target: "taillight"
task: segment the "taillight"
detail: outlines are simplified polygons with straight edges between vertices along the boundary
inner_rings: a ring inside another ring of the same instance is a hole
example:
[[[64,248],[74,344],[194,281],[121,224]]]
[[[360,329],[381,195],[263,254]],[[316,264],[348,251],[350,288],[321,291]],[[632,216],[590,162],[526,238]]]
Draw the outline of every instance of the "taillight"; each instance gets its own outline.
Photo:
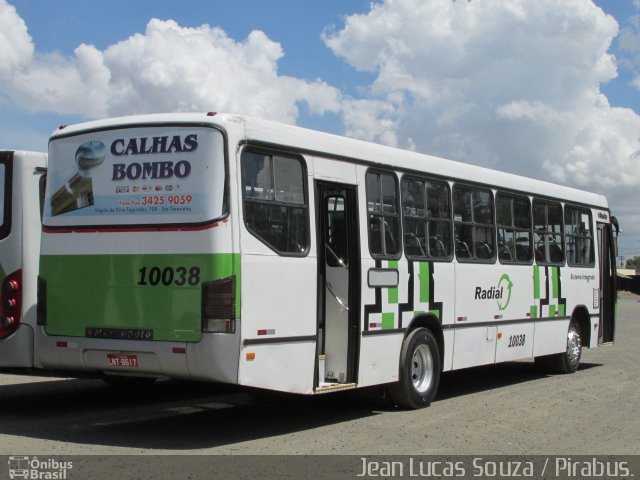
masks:
[[[236,294],[235,289],[235,277],[230,277],[220,280],[204,283],[202,289],[202,331],[206,333],[235,333],[235,327]]]
[[[22,284],[21,269],[6,277],[2,283],[1,294],[0,317],[0,338],[4,338],[14,333],[17,329],[20,323],[21,317],[22,289]]]

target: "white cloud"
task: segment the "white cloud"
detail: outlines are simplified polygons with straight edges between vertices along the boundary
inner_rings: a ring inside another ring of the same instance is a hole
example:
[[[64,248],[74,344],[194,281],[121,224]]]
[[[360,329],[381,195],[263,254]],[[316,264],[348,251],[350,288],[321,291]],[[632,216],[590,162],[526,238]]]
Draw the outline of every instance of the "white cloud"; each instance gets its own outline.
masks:
[[[276,67],[283,54],[280,44],[271,40],[262,31],[254,31],[241,43],[229,38],[222,29],[205,25],[195,28],[182,27],[172,20],[150,20],[144,33],[136,34],[102,51],[85,44],[78,46],[70,58],[56,53],[34,54],[35,48],[24,23],[12,6],[0,0],[0,52],[3,58],[9,58],[8,66],[0,71],[0,93],[27,109],[77,114],[92,117],[167,111],[229,111],[267,117],[293,123],[298,115],[298,102],[306,102],[311,113],[321,114],[327,111],[338,111],[340,92],[319,80],[310,81],[279,75]]]
[[[383,100],[349,99],[344,101],[343,110],[343,119],[347,129],[345,133],[348,136],[368,141],[376,141],[393,146],[397,146],[398,142],[396,131],[397,129],[397,113],[396,111],[397,105],[390,99]]]
[[[189,29],[172,21],[150,20],[145,31],[101,50],[90,45],[80,44],[71,56],[38,52],[23,20],[6,0],[0,0],[0,98],[30,110],[77,114],[92,117],[163,111],[233,111],[295,123],[301,101],[315,114],[330,112],[342,114],[347,135],[570,184],[608,194],[614,207],[626,213],[635,208],[640,187],[640,115],[628,109],[612,107],[600,90],[600,85],[616,77],[616,60],[608,51],[618,32],[618,23],[589,0],[377,0],[366,13],[347,17],[343,28],[325,32],[325,44],[355,69],[373,72],[376,79],[354,98],[347,98],[335,88],[319,80],[310,81],[278,74],[278,63],[284,54],[282,46],[257,30],[241,41],[230,38],[222,29],[205,25]],[[631,21],[618,37],[625,61],[640,68],[640,19]]]
[[[631,17],[628,20],[628,24],[621,30],[618,41],[621,52],[619,60],[620,64],[635,75],[630,84],[640,90],[640,13]],[[639,12],[640,10],[640,0],[635,0],[634,5]]]
[[[419,150],[541,177],[543,167],[548,178],[587,187],[602,189],[621,184],[640,184],[640,167],[632,154],[640,149],[640,117],[632,111],[611,107],[599,89],[600,84],[616,77],[615,58],[607,51],[618,30],[617,23],[589,0],[509,0],[474,0],[470,2],[443,0],[387,0],[373,5],[368,13],[348,17],[342,30],[325,33],[325,43],[354,68],[375,72],[376,78],[369,90],[368,102],[359,102],[357,115],[349,115],[352,106],[346,105],[345,121],[349,130],[366,138],[384,141],[384,135],[402,146],[414,146]],[[391,95],[402,99],[393,112],[385,111],[384,118],[395,117],[395,122],[385,124],[393,131],[381,131],[375,101],[384,101]],[[373,107],[368,115],[361,111],[368,103]]]
[[[345,105],[344,118],[349,132],[365,139],[379,141],[571,185],[607,194],[613,207],[628,214],[631,206],[636,209],[640,184],[640,115],[629,109],[612,107],[600,90],[600,85],[616,77],[616,62],[609,49],[618,32],[618,23],[589,0],[481,0],[463,1],[441,0],[382,0],[371,5],[369,13],[347,16],[343,29],[324,32],[326,45],[354,68],[375,73],[376,78],[368,88],[368,98]],[[636,30],[623,32],[628,50],[633,50],[640,66],[640,36]],[[640,238],[640,228],[632,227],[636,237]],[[381,110],[379,101],[388,106]],[[391,95],[397,102],[387,102]]]
[[[26,25],[17,13],[14,7],[8,4],[4,0],[0,0],[0,60],[0,75],[6,75],[14,69],[22,67],[31,61],[34,51],[31,38],[28,33]]]

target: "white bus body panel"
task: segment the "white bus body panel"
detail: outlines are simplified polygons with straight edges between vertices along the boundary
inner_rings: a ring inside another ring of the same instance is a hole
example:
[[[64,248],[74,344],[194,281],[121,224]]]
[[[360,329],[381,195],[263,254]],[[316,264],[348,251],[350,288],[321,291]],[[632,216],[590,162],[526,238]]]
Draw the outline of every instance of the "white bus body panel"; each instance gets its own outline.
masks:
[[[451,287],[455,285],[455,264],[452,262],[437,262],[433,264],[435,285],[433,286],[434,292],[434,301],[442,304],[442,324],[445,329],[443,332],[444,349],[442,367],[445,372],[453,369],[455,334],[454,327],[456,322],[455,313],[455,300],[457,293],[455,288]],[[420,307],[421,310],[426,307]],[[418,281],[417,277],[414,281]]]
[[[356,184],[356,166],[353,164],[324,158],[314,157],[307,157],[307,168],[311,171],[314,179],[319,180],[327,180],[341,183],[352,184]],[[365,193],[362,191],[360,197]]]
[[[567,333],[569,325],[569,319],[560,321],[539,321],[535,322],[534,341],[534,349],[533,356],[535,357],[548,355],[561,352],[565,350],[567,345]]]
[[[584,347],[596,348],[598,344],[598,332],[600,309],[601,294],[599,286],[600,280],[600,274],[599,269],[594,266],[593,268],[586,268],[566,267],[563,269],[562,278],[563,295],[567,298],[568,308],[567,315],[571,315],[575,308],[581,308],[587,310],[590,314],[590,319],[589,323],[590,331],[590,343]],[[597,266],[599,263],[599,249],[595,248],[596,254],[595,261]],[[587,332],[582,332],[583,342]]]
[[[363,336],[361,340],[360,349],[360,359],[358,384],[361,386],[367,386],[398,381],[399,365],[399,356],[404,336],[403,332],[394,334],[386,334]]]
[[[313,358],[315,350],[315,341],[305,341],[298,345],[296,340],[285,340],[294,337],[316,337],[316,289],[317,265],[315,257],[279,257],[262,244],[265,250],[262,254],[247,254],[242,256],[242,291],[253,293],[242,297],[242,332],[243,344],[240,362],[239,383],[243,385],[289,391],[308,391],[312,388],[313,374],[307,376],[297,375],[300,369],[313,369]],[[255,352],[255,360],[246,361],[246,352]],[[275,338],[284,338],[281,343],[267,343]],[[306,363],[299,355],[311,355]],[[250,344],[251,341],[265,341],[265,344]],[[273,386],[274,382],[278,384],[277,388]]]
[[[453,360],[453,369],[459,369],[474,366],[494,363],[495,359],[495,341],[497,330],[497,326],[478,326],[480,327],[461,328],[457,328],[455,332],[455,340]]]
[[[39,257],[41,224],[40,220],[39,183],[42,176],[33,174],[36,168],[46,168],[46,153],[19,151],[14,151],[12,164],[13,176],[11,180],[12,195],[11,208],[11,230],[7,237],[0,241],[0,263],[6,275],[22,269],[22,308],[20,325],[16,331],[8,337],[0,340],[0,367],[30,368],[34,366],[34,330],[37,320],[36,310],[37,292],[38,258]]]
[[[530,358],[533,356],[534,336],[534,323],[518,323],[516,324],[501,325],[497,328],[496,349],[496,363],[501,362]]]
[[[316,343],[314,339],[306,342],[262,344],[248,345],[243,346],[240,362],[239,384],[254,387],[293,393],[308,394],[313,393],[314,373],[314,364],[316,356]],[[249,352],[255,354],[255,360],[248,360],[245,355]]]

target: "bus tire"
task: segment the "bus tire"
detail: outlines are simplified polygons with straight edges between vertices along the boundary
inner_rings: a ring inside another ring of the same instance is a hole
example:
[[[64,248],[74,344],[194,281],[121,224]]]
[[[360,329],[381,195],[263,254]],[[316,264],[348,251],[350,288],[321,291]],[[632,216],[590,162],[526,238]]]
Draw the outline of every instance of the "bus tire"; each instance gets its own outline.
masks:
[[[437,341],[433,333],[425,328],[418,328],[409,333],[403,342],[400,356],[399,369],[399,380],[388,387],[389,397],[394,404],[402,408],[411,409],[416,409],[429,406],[436,394],[439,384],[441,369],[441,359]]]
[[[565,352],[548,356],[535,358],[536,365],[547,370],[557,373],[566,374],[574,373],[578,369],[581,357],[582,349],[582,340],[581,331],[579,325],[576,321],[571,320],[567,334],[567,344]]]

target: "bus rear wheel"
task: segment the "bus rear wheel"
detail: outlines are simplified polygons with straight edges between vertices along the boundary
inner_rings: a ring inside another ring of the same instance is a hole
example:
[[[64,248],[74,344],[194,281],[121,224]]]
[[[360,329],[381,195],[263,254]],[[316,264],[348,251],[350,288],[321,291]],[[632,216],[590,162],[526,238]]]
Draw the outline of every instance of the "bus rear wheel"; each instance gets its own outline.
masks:
[[[399,375],[399,380],[388,387],[389,396],[392,402],[402,408],[415,409],[429,406],[436,394],[440,380],[441,364],[440,353],[436,339],[432,332],[425,328],[419,328],[410,332],[403,342],[400,356]]]

